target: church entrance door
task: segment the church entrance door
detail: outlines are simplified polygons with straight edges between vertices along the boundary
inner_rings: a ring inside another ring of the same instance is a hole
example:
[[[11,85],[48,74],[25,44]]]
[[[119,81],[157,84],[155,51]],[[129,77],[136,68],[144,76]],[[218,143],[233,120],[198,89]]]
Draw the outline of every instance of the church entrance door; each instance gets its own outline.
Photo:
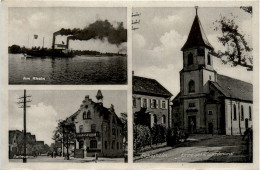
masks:
[[[188,120],[189,132],[191,134],[193,134],[195,129],[196,129],[196,116],[188,116]]]
[[[213,132],[213,123],[208,123],[208,130],[209,134],[212,134]]]

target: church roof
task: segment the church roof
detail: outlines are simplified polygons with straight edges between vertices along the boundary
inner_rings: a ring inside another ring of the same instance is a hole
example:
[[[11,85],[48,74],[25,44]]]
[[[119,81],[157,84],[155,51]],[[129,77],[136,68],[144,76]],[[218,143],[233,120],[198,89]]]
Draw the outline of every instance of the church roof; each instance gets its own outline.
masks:
[[[232,98],[241,100],[253,102],[253,85],[250,83],[246,82],[223,75],[217,74],[217,81],[215,82],[211,82],[213,85],[227,97],[231,97]]]
[[[172,95],[169,91],[162,86],[159,82],[154,79],[146,78],[137,76],[133,76],[133,93],[145,94],[150,95],[158,96],[171,97]]]
[[[214,49],[213,48],[209,42],[204,31],[200,21],[198,15],[196,15],[191,28],[190,32],[188,36],[188,38],[186,42],[182,48],[182,51],[189,48],[201,46],[204,46],[210,49]]]

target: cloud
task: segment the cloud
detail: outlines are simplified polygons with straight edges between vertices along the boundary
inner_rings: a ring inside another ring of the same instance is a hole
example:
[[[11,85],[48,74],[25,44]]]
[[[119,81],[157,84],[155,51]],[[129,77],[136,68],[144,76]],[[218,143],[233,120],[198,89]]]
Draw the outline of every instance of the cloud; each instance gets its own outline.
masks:
[[[41,140],[48,144],[50,144],[54,141],[50,138],[52,138],[53,132],[55,129],[57,125],[56,119],[57,115],[58,115],[56,111],[53,107],[49,105],[46,105],[42,102],[35,105],[30,105],[32,106],[27,109],[27,132],[29,132],[32,134],[36,135],[36,140]],[[22,109],[16,108],[14,111],[17,113],[12,113],[10,117],[9,118],[9,128],[12,129],[16,129],[23,130],[23,113]]]

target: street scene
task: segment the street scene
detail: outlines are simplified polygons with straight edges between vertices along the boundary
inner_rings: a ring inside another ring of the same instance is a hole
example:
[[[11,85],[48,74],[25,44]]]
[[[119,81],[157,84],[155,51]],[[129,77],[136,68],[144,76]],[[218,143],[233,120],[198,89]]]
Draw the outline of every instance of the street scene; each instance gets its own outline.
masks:
[[[73,162],[77,163],[92,162],[127,162],[127,134],[126,91],[103,91],[99,90],[95,91],[52,91],[42,90],[20,91],[9,91],[9,161],[12,162]]]
[[[253,61],[252,34],[252,7],[248,6],[229,8],[213,8],[196,6],[192,8],[133,8],[132,18],[133,44],[133,133],[134,146],[133,150],[134,162],[217,162],[222,163],[229,162],[252,163],[253,159]]]

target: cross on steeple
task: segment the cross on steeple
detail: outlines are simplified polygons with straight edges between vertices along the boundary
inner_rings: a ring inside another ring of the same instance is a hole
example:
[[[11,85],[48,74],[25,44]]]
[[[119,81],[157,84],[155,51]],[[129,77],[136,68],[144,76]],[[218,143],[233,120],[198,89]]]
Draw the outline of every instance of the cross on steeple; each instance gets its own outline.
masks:
[[[198,6],[195,6],[196,13],[196,17],[197,15]]]

